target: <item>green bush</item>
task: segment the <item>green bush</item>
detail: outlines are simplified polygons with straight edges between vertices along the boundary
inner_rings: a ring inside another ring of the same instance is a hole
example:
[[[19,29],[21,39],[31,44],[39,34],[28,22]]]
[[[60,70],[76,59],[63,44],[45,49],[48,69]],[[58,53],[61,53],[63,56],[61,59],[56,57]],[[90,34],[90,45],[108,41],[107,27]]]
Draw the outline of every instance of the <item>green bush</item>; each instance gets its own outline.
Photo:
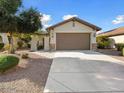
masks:
[[[108,46],[108,42],[99,42],[97,46],[97,48],[103,49],[107,47],[105,46]]]
[[[104,36],[98,36],[96,39],[97,43],[97,47],[101,49],[108,48],[110,47],[111,41],[108,37]]]
[[[16,64],[17,66],[19,62],[19,58],[14,56],[7,55],[5,56],[0,56],[0,72],[2,72],[2,73],[16,66]]]
[[[19,38],[26,43],[29,43],[31,40],[31,35],[29,34],[21,34],[23,35]]]
[[[23,48],[30,48],[30,44],[29,43],[31,40],[31,35],[29,34],[22,34],[20,38],[21,41],[23,41]]]
[[[3,49],[4,45],[4,43],[0,43],[0,50]]]
[[[17,42],[18,48],[19,49],[23,48],[24,42],[23,44],[23,40],[22,42],[21,40]]]
[[[124,47],[124,43],[119,43],[115,44],[115,45],[118,51],[122,51],[122,50]]]
[[[9,51],[10,47],[10,44],[6,44],[5,46],[4,44],[4,50]]]

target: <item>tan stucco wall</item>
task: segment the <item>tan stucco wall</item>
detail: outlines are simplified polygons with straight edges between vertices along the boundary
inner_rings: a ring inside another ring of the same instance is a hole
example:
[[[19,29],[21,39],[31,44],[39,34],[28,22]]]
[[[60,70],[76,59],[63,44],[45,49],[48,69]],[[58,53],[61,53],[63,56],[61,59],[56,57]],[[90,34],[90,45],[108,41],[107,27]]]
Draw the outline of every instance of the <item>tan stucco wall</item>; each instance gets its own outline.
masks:
[[[6,33],[0,33],[0,35],[2,38],[2,42],[5,44],[9,44],[8,38]]]
[[[47,37],[44,37],[44,50],[47,51],[49,50],[49,36],[45,36]]]
[[[39,45],[43,45],[43,42],[44,36],[39,36],[38,39]]]
[[[124,43],[124,35],[118,35],[120,36],[116,36],[108,37],[114,40],[116,44],[117,43]]]
[[[73,21],[69,22],[55,28],[53,29],[55,30],[50,31],[50,44],[53,44],[51,45],[55,44],[55,50],[56,48],[56,33],[90,33],[91,35],[91,46],[92,48],[92,43],[96,43],[96,36],[95,38],[96,31],[90,27],[89,27],[78,22],[75,22],[75,27],[73,27],[73,22],[71,22]]]
[[[44,36],[32,35],[31,46],[31,51],[37,51],[37,46],[38,48],[37,44],[39,43],[39,45],[43,45],[44,46],[44,50],[47,51],[49,50],[49,36]],[[43,41],[44,39],[44,43]]]
[[[30,36],[32,37],[31,44],[31,51],[37,51],[37,48],[38,36],[34,35]]]

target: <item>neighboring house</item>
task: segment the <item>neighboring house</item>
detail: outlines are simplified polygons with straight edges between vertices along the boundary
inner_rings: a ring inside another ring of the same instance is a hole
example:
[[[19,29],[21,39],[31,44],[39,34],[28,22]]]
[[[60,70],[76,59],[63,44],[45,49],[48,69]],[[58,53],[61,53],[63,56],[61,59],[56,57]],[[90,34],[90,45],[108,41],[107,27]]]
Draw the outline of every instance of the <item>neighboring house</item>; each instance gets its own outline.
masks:
[[[124,27],[119,27],[121,28],[117,28],[106,32],[104,32],[98,35],[102,35],[107,36],[113,40],[112,47],[113,49],[115,46],[115,44],[120,43],[124,43]]]
[[[96,43],[96,32],[101,30],[101,28],[96,26],[81,19],[74,17],[70,19],[69,19],[52,26],[48,27],[47,30],[50,34],[50,49],[53,50],[92,50],[96,49],[97,44]]]

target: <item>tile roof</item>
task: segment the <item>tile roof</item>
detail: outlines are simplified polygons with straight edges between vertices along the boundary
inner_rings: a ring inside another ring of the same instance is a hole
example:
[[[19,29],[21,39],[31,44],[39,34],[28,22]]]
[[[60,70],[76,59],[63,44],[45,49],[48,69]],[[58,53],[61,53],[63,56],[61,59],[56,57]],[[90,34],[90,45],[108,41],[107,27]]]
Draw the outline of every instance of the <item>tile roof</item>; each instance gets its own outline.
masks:
[[[106,32],[100,33],[99,35],[112,36],[124,35],[124,27],[120,27]]]

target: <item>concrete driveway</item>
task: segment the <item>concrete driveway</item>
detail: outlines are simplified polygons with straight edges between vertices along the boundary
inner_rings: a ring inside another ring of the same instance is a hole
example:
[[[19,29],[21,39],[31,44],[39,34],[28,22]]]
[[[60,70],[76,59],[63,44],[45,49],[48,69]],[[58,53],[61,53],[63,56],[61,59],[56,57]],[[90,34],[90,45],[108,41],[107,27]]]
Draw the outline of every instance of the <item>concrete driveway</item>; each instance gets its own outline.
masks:
[[[45,92],[55,92],[57,93],[62,92],[66,93],[68,92],[75,93],[73,92],[90,93],[124,93],[124,62],[121,61],[110,57],[106,55],[99,53],[91,51],[57,51],[59,52],[55,52],[55,53],[53,61],[49,74],[44,91]]]

